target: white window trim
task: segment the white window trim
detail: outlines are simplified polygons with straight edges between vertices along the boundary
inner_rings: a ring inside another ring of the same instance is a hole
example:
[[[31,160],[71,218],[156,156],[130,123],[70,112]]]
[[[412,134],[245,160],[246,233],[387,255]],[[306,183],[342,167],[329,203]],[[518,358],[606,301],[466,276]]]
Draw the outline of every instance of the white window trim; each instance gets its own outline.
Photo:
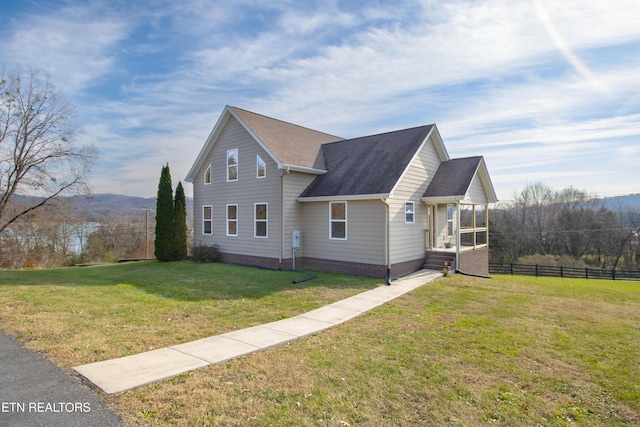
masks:
[[[211,175],[212,168],[210,163],[204,173],[203,178],[204,185],[210,185],[212,181],[212,173]],[[207,183],[207,172],[209,176],[209,180]]]
[[[267,202],[256,202],[258,203],[254,203],[254,238],[264,239],[268,238],[268,219],[269,215],[268,211],[269,211]],[[265,205],[266,207],[266,219],[257,219],[256,216],[256,209],[258,205]],[[266,235],[264,236],[258,236],[257,233],[257,226],[258,222],[264,222],[265,224],[265,231]]]
[[[239,175],[239,152],[237,148],[227,150],[226,165],[227,165],[226,174],[227,182],[231,182],[238,181]],[[236,164],[234,165],[229,165],[229,157],[230,153],[232,153],[235,152]],[[234,179],[230,179],[230,169],[235,166],[236,170],[236,178]]]
[[[205,235],[212,235],[213,233],[213,209],[212,205],[203,205],[202,210],[202,234]],[[211,219],[206,219],[205,216],[205,210],[206,208],[210,208],[211,215]],[[205,231],[205,225],[206,221],[211,223],[211,227],[210,228],[211,232],[207,233]]]
[[[261,155],[257,155],[256,164],[256,178],[258,179],[262,179],[266,178],[266,172],[267,174],[266,167],[266,162],[259,156]],[[261,162],[264,166],[264,175],[262,176],[259,175],[260,168],[260,164]]]
[[[239,218],[238,204],[227,204],[226,207],[226,236],[231,237],[237,237],[238,235],[238,216]],[[236,218],[234,219],[230,219],[229,216],[229,207],[230,207],[233,206],[236,208]],[[230,224],[232,221],[235,222],[236,226],[236,233],[231,235],[230,230]]]
[[[411,201],[405,201],[405,224],[414,224],[415,222],[415,214],[416,216],[415,209],[415,202]],[[407,208],[410,204],[412,207],[411,216],[412,214],[412,219],[411,221],[407,221],[407,215],[408,213]]]
[[[339,202],[329,202],[329,240],[338,240],[343,241],[347,240],[348,236],[348,207],[346,201]],[[339,219],[336,220],[332,219],[332,204],[344,204],[345,208],[345,220]],[[332,224],[335,222],[343,222],[345,225],[345,237],[332,237]]]

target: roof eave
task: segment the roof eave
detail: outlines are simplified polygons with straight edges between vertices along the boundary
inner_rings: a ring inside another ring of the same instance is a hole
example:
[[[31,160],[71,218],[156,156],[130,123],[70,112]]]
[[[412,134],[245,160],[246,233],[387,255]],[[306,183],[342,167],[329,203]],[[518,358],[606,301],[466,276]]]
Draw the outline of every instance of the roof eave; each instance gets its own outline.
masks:
[[[210,133],[207,139],[186,177],[184,181],[193,183],[196,171],[201,168],[211,148],[211,144],[219,135],[230,116],[229,106],[227,104]]]
[[[307,173],[311,174],[320,175],[327,173],[327,170],[320,169],[300,166],[287,164],[283,164],[278,168],[280,169],[288,171]]]
[[[337,201],[346,201],[369,200],[377,200],[390,197],[390,193],[381,193],[377,194],[348,195],[321,196],[307,197],[298,197],[296,201],[303,202],[314,202]]]
[[[452,202],[456,203],[461,201],[465,199],[465,195],[452,195],[450,196],[434,196],[422,197],[421,200],[426,203],[452,203]]]

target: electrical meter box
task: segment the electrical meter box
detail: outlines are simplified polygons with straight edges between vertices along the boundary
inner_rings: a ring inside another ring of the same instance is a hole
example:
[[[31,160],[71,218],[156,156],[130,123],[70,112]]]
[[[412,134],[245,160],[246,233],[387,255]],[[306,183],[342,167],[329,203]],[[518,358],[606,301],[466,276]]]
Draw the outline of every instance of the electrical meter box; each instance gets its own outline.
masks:
[[[297,249],[301,248],[300,247],[301,239],[301,231],[299,230],[293,230],[292,233],[292,248]]]

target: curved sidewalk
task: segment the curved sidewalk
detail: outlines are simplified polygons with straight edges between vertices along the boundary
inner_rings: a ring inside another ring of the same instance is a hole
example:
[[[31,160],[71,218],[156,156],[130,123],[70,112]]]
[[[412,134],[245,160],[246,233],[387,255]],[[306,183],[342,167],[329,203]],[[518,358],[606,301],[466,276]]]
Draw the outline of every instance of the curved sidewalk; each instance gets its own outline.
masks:
[[[284,344],[304,337],[347,321],[442,276],[440,272],[429,270],[423,270],[392,282],[390,286],[381,286],[309,312],[290,318],[165,348],[120,358],[83,365],[73,368],[82,376],[107,393],[117,393],[173,377],[192,370]]]

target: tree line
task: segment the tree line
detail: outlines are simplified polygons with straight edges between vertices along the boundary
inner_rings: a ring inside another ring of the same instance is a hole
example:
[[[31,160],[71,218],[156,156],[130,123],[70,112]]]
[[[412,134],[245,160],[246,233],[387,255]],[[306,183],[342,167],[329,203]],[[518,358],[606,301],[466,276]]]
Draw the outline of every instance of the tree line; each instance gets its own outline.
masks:
[[[491,212],[489,227],[490,239],[490,262],[495,263],[514,263],[563,264],[567,267],[576,266],[590,266],[609,269],[615,268],[632,270],[640,268],[640,209],[622,206],[613,209],[605,206],[602,200],[594,197],[588,193],[571,187],[555,190],[540,182],[527,186],[509,202],[498,204]]]

